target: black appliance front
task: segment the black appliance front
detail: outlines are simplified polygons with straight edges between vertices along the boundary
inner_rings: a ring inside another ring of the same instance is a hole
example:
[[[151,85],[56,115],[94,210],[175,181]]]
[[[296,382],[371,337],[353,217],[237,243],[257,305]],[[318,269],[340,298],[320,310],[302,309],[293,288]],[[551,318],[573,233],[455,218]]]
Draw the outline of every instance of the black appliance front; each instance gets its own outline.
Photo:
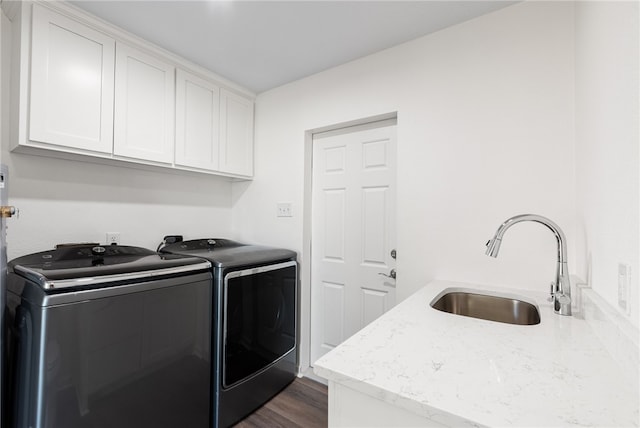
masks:
[[[209,427],[211,418],[211,276],[209,264],[202,264],[200,259],[172,259],[149,252],[118,261],[107,254],[82,256],[82,251],[71,250],[76,255],[60,261],[60,253],[46,252],[13,261],[10,267],[7,313],[11,348],[11,420],[6,426],[47,428],[102,427]],[[91,270],[86,261],[96,263],[93,277],[76,277],[77,269]],[[106,248],[110,253],[119,253],[117,248]]]
[[[212,344],[215,354],[213,361],[214,368],[213,417],[213,427],[229,427],[262,405],[289,384],[297,375],[297,267],[295,251],[239,244],[233,241],[218,239],[207,239],[182,242],[170,245],[161,250],[205,258],[213,264],[214,298],[214,327],[218,339]]]

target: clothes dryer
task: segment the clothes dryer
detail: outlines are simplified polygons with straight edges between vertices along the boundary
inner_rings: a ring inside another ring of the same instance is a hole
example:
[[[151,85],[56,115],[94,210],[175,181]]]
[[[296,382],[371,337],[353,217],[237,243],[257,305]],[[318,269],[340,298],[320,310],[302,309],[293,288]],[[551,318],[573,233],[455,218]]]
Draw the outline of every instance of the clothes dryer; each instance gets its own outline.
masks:
[[[297,373],[297,338],[298,294],[296,253],[291,250],[242,244],[228,239],[199,239],[171,244],[162,248],[160,252],[200,257],[211,262],[213,275],[213,353],[212,363],[213,385],[212,402],[214,427],[228,427],[240,420],[274,396],[294,379]]]

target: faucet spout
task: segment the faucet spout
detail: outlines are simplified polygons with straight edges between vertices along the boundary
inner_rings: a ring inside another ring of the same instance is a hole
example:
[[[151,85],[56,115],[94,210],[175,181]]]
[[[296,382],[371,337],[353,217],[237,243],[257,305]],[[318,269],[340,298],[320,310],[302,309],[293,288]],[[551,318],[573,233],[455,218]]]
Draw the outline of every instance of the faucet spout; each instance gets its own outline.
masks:
[[[494,236],[494,238],[493,238],[487,242],[486,247],[487,247],[486,254],[487,255],[494,258],[497,258],[499,251],[501,243],[501,238]]]
[[[554,310],[557,314],[564,315],[571,315],[571,289],[567,264],[567,255],[566,238],[559,226],[549,219],[540,215],[530,214],[522,214],[510,218],[501,224],[492,239],[489,240],[486,245],[486,255],[496,258],[498,255],[503,237],[506,231],[512,226],[517,223],[525,221],[533,221],[544,225],[554,233],[557,241],[557,264],[555,281],[552,285],[552,297],[554,304]]]

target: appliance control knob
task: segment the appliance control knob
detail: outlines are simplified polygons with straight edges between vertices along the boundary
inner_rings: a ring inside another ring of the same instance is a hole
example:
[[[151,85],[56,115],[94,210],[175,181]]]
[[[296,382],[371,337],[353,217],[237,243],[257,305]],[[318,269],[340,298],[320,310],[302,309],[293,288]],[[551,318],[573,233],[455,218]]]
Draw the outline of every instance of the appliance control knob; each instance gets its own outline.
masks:
[[[104,247],[100,246],[95,246],[97,247],[93,247],[91,251],[93,255],[98,256],[103,256],[106,251],[106,249]]]

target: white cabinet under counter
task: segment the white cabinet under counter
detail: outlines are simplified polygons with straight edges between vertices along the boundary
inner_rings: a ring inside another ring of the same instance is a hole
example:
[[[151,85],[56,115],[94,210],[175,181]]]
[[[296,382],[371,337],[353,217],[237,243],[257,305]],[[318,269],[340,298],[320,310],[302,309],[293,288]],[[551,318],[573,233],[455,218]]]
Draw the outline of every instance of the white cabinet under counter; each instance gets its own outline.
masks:
[[[54,1],[26,0],[18,2],[1,2],[1,7],[11,22],[13,50],[12,70],[10,138],[12,151],[103,163],[119,163],[219,175],[239,179],[251,179],[253,174],[253,115],[255,94],[207,70],[64,2]]]
[[[401,303],[314,363],[314,373],[329,380],[329,427],[462,426],[614,426],[618,427],[639,426],[639,413],[637,328],[630,326],[627,336],[633,339],[612,347],[604,344],[596,334],[593,325],[601,329],[607,318],[605,309],[593,309],[594,299],[584,297],[595,295],[589,288],[582,292],[582,302],[574,317],[555,314],[544,291],[517,290],[435,280]],[[444,288],[457,287],[518,295],[537,303],[541,323],[534,325],[515,325],[451,314],[433,309],[429,304]],[[610,323],[614,329],[610,336],[622,336],[614,323]],[[635,355],[633,361],[625,362],[630,353]]]

